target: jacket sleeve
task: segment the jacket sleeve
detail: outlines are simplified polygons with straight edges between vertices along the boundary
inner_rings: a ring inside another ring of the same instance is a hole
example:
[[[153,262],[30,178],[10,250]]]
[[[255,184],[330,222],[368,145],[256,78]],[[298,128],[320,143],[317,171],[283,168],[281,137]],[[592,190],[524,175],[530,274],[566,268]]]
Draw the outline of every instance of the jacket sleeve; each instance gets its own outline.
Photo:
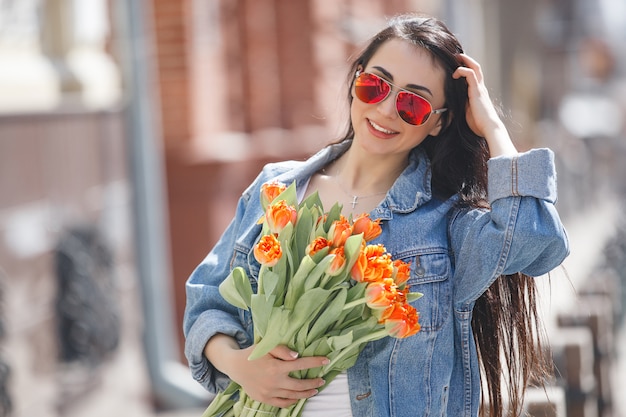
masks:
[[[540,276],[559,266],[569,253],[567,235],[554,205],[557,197],[554,155],[549,149],[535,149],[518,155],[492,158],[488,163],[488,195],[491,209],[470,209],[457,211],[452,217],[450,224],[450,237],[456,269],[454,274],[455,290],[455,303],[462,304],[474,302],[499,276],[520,272],[532,276]]]
[[[211,337],[218,333],[225,334],[234,337],[242,348],[252,345],[251,336],[246,332],[239,318],[239,310],[225,301],[219,293],[218,288],[221,283],[230,273],[230,266],[237,238],[241,228],[247,204],[246,193],[239,201],[235,217],[225,231],[216,245],[198,267],[193,272],[186,283],[186,307],[183,322],[183,329],[185,337],[185,354],[193,377],[208,390],[212,392],[225,389],[230,381],[226,375],[220,372],[208,361],[203,352],[206,344]]]

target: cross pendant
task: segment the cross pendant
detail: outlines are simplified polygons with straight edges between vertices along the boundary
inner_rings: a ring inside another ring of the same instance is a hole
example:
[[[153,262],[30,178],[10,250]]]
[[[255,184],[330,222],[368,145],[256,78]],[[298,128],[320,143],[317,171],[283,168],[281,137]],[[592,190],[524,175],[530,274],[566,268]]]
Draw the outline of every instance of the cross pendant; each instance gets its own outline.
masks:
[[[357,204],[358,196],[354,195],[353,198],[352,202],[351,202],[353,210]]]

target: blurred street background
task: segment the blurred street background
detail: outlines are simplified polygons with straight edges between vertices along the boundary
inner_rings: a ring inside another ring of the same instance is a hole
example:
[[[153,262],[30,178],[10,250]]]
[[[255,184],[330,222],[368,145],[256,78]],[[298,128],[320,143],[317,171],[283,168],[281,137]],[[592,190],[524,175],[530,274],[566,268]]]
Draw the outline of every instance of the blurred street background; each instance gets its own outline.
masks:
[[[543,317],[558,374],[546,390],[528,396],[529,416],[625,417],[626,336],[623,311],[626,303],[626,223],[623,217],[626,171],[626,1],[617,0],[0,0],[0,417],[176,417],[199,416],[211,398],[191,378],[181,349],[185,280],[212,247],[232,217],[238,196],[267,161],[305,158],[340,135],[347,112],[343,97],[348,58],[395,13],[421,11],[442,18],[462,41],[467,53],[482,63],[491,96],[504,108],[506,121],[519,150],[550,146],[558,159],[559,210],[572,240],[572,253],[563,266],[541,280]]]

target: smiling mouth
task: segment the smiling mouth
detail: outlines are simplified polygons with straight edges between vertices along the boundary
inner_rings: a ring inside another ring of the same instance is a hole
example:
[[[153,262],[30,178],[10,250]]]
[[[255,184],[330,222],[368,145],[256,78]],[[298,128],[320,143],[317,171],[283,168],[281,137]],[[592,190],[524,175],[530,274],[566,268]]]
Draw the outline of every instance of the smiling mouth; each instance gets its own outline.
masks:
[[[369,124],[377,131],[381,132],[382,133],[390,135],[393,134],[397,134],[398,132],[386,129],[376,123],[370,119],[368,119]]]

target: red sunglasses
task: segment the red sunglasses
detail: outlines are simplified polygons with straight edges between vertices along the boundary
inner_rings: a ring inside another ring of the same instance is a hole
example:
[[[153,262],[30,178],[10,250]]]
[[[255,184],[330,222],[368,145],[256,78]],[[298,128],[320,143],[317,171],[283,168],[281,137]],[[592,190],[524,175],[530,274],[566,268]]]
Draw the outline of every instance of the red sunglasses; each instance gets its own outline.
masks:
[[[393,84],[377,75],[370,73],[357,71],[355,83],[355,94],[358,99],[365,103],[370,104],[378,103],[386,99],[394,86],[398,89],[396,97],[396,109],[400,118],[409,124],[418,126],[424,124],[429,118],[431,114],[437,114],[445,112],[447,108],[433,110],[430,102],[424,98],[415,93],[399,87]]]

